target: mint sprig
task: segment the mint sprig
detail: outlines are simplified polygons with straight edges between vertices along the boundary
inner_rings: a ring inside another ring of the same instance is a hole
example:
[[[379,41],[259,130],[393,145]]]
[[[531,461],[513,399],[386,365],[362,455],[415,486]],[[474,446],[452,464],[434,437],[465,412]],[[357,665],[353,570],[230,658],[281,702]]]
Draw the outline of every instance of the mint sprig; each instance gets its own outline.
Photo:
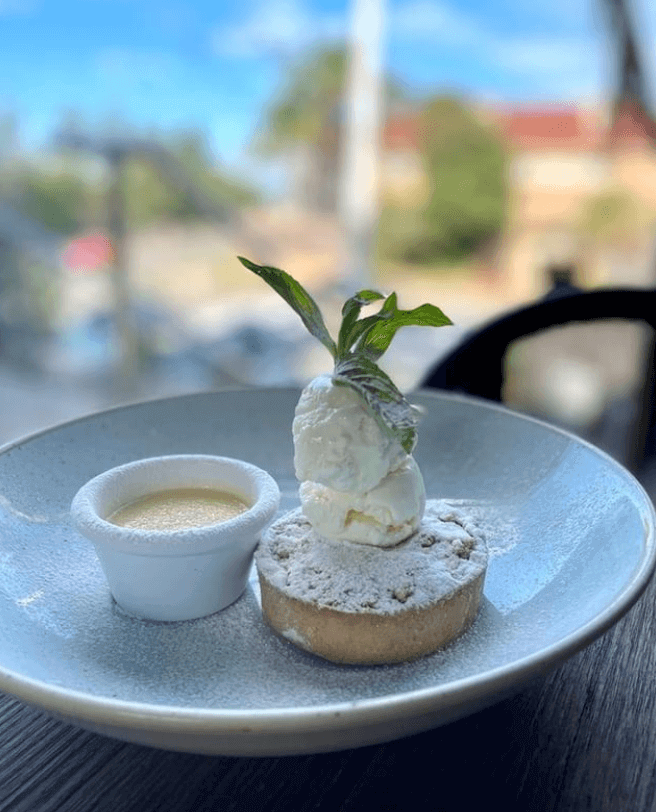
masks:
[[[370,409],[385,433],[397,439],[408,454],[415,448],[418,419],[417,412],[376,362],[388,348],[396,333],[402,326],[444,326],[453,323],[436,305],[424,304],[411,310],[400,310],[397,306],[396,293],[386,296],[375,290],[361,290],[347,300],[342,309],[342,320],[336,344],[329,334],[318,305],[306,290],[286,272],[270,266],[260,266],[242,257],[237,257],[241,263],[268,283],[298,314],[309,331],[329,350],[335,361],[333,380],[335,384],[348,386],[357,392]],[[383,299],[380,310],[375,314],[360,318],[361,308]]]

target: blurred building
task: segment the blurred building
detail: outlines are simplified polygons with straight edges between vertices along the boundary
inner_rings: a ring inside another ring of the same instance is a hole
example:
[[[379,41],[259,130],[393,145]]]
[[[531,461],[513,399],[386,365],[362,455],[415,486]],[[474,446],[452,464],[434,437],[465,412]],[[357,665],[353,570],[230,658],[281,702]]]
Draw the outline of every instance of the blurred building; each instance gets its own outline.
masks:
[[[550,285],[549,268],[571,267],[575,281],[586,286],[609,284],[646,284],[652,281],[653,232],[656,219],[656,155],[653,126],[642,110],[635,105],[627,105],[611,120],[603,111],[592,111],[576,108],[514,110],[499,118],[498,124],[509,149],[509,202],[508,225],[499,258],[502,279],[523,298],[533,298]]]
[[[581,254],[585,249],[580,226],[588,203],[610,185],[612,174],[611,158],[604,150],[605,133],[602,119],[597,115],[572,108],[530,109],[512,110],[499,116],[496,123],[509,150],[510,159],[508,167],[509,203],[507,226],[498,260],[502,281],[520,294],[520,298],[532,298],[548,285],[544,275],[550,267],[572,266],[578,277],[584,272],[590,282],[590,268],[582,270]]]
[[[645,284],[653,281],[652,261],[656,212],[656,132],[649,118],[637,104],[625,104],[612,118],[608,109],[593,110],[569,105],[510,108],[478,108],[478,115],[497,130],[508,151],[508,206],[506,226],[495,261],[496,278],[514,300],[528,300],[542,294],[550,285],[553,268],[571,268],[574,281],[587,287],[603,284]],[[419,112],[405,112],[389,117],[383,136],[383,193],[396,204],[421,205],[429,191],[421,158]]]
[[[393,204],[400,205],[418,206],[426,201],[429,191],[429,186],[421,154],[421,127],[416,110],[392,115],[387,119],[382,138],[381,164],[382,192],[384,198]]]

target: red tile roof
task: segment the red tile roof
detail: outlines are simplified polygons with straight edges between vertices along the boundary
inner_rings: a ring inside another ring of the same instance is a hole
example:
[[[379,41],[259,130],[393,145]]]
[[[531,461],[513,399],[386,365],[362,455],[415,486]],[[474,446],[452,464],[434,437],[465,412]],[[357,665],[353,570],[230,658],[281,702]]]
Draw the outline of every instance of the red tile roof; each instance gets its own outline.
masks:
[[[404,114],[393,114],[388,117],[383,133],[383,144],[386,149],[395,150],[415,150],[419,149],[420,143],[420,129],[419,114],[415,113],[406,113]]]
[[[593,118],[585,115],[573,107],[562,108],[542,108],[514,110],[500,118],[500,129],[504,138],[512,148],[523,150],[541,150],[545,149],[587,151],[600,149],[603,144],[603,130]]]
[[[608,134],[608,142],[611,147],[621,146],[626,147],[643,147],[656,141],[656,126],[647,115],[642,107],[637,102],[624,102],[616,112],[613,123]]]
[[[507,110],[488,110],[486,116],[494,125],[509,148],[520,151],[598,151],[611,147],[634,148],[656,143],[656,127],[639,105],[627,103],[616,115],[610,128],[603,123],[600,115],[571,105],[540,107],[526,107]],[[383,147],[389,150],[419,150],[421,145],[420,112],[415,111],[392,114],[387,120],[383,134]]]

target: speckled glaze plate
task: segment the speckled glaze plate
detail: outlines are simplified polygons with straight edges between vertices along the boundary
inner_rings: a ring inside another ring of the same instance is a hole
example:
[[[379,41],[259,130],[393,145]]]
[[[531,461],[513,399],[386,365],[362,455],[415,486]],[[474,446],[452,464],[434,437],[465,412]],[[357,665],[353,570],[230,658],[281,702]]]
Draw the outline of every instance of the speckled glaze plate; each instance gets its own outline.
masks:
[[[417,456],[430,496],[453,500],[485,529],[492,552],[482,610],[473,628],[449,648],[414,663],[373,667],[341,667],[314,658],[273,635],[262,623],[254,580],[241,599],[225,611],[201,620],[171,624],[140,621],[121,614],[112,601],[91,545],[72,528],[68,513],[72,497],[84,482],[107,468],[139,458],[163,454],[208,453],[242,458],[270,471],[282,487],[282,511],[298,505],[292,465],[291,423],[298,392],[291,390],[247,390],[200,394],[144,403],[86,417],[6,446],[0,453],[0,688],[62,719],[117,738],[169,749],[232,755],[272,755],[333,750],[381,742],[449,722],[491,704],[562,661],[603,633],[627,611],[645,588],[655,564],[654,509],[640,485],[611,458],[562,431],[474,399],[426,393],[413,398],[426,409]]]

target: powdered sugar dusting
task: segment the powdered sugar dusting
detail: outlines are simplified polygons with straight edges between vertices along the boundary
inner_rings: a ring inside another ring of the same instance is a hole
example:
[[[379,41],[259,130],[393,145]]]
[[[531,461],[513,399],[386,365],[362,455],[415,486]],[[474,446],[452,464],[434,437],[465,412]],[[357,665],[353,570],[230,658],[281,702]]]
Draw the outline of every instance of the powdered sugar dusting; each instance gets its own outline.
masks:
[[[483,536],[485,540],[489,557],[493,558],[505,554],[517,545],[520,539],[517,520],[513,515],[509,505],[504,505],[502,510],[498,503],[485,500],[449,499],[448,503],[452,508],[454,517],[458,517],[458,521],[471,522]]]
[[[449,596],[463,584],[471,581],[484,572],[487,564],[487,553],[483,534],[473,521],[447,501],[429,500],[420,530],[394,548],[383,549],[341,541],[334,541],[318,536],[300,510],[292,511],[281,518],[268,530],[256,555],[257,567],[273,585],[292,597],[346,612],[370,612],[392,614],[411,608],[419,609]]]

